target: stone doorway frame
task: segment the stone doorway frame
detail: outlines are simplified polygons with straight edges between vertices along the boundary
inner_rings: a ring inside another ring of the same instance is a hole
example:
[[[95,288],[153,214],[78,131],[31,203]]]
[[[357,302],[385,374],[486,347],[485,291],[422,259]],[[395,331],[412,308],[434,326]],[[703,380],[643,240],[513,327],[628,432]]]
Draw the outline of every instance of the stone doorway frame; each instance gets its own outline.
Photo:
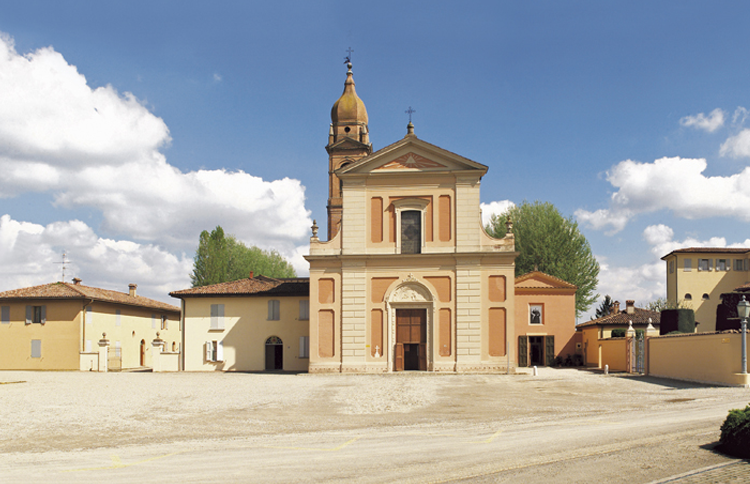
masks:
[[[396,309],[424,309],[426,314],[426,371],[433,371],[434,361],[434,333],[433,329],[434,319],[434,297],[428,288],[410,275],[401,283],[386,297],[387,327],[387,342],[383,343],[388,345],[389,352],[388,357],[388,372],[393,372],[395,368],[396,336]]]

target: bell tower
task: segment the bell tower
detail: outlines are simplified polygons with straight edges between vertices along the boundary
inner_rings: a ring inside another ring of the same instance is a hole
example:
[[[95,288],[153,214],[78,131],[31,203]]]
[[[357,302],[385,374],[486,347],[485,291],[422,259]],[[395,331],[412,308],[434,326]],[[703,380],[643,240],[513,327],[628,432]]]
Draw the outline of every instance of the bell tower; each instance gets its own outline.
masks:
[[[336,174],[337,170],[372,153],[372,146],[369,140],[368,123],[368,117],[364,103],[356,94],[351,62],[347,62],[347,71],[343,94],[334,104],[331,111],[331,122],[326,149],[329,155],[329,195],[327,208],[328,218],[328,240],[332,239],[340,232],[343,209],[341,186],[340,180]]]

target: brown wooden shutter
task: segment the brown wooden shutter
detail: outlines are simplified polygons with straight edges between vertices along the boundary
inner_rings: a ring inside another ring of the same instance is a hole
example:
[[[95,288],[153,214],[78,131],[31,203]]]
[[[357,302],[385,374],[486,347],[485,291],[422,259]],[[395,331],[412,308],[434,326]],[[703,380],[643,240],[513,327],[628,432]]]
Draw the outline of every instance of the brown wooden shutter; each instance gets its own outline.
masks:
[[[545,362],[547,366],[552,366],[555,358],[555,351],[554,336],[550,335],[545,337]]]
[[[422,371],[426,371],[427,369],[426,360],[427,362],[426,343],[422,343],[420,344],[419,345],[419,370]]]
[[[395,346],[395,371],[404,371],[404,348],[402,343],[397,343]]]
[[[518,367],[524,367],[528,366],[528,337],[524,335],[519,336],[518,353]]]

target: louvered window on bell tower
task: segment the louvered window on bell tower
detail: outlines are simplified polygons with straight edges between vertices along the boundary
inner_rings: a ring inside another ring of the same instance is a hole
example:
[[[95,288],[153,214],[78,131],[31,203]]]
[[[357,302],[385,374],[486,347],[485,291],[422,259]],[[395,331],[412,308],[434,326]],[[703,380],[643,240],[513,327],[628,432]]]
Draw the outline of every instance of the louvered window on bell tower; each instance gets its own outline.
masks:
[[[420,211],[410,210],[401,212],[401,254],[417,254],[421,253],[421,222],[422,212]]]

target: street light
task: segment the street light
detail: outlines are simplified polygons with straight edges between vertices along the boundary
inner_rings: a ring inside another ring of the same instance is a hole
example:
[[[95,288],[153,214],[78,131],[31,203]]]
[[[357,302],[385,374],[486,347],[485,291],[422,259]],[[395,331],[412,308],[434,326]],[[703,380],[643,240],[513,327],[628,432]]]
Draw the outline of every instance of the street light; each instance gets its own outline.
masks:
[[[742,353],[742,374],[747,374],[747,347],[746,334],[748,317],[750,317],[750,305],[743,294],[741,301],[737,305],[738,314],[741,320],[741,335],[742,339],[741,343]]]

